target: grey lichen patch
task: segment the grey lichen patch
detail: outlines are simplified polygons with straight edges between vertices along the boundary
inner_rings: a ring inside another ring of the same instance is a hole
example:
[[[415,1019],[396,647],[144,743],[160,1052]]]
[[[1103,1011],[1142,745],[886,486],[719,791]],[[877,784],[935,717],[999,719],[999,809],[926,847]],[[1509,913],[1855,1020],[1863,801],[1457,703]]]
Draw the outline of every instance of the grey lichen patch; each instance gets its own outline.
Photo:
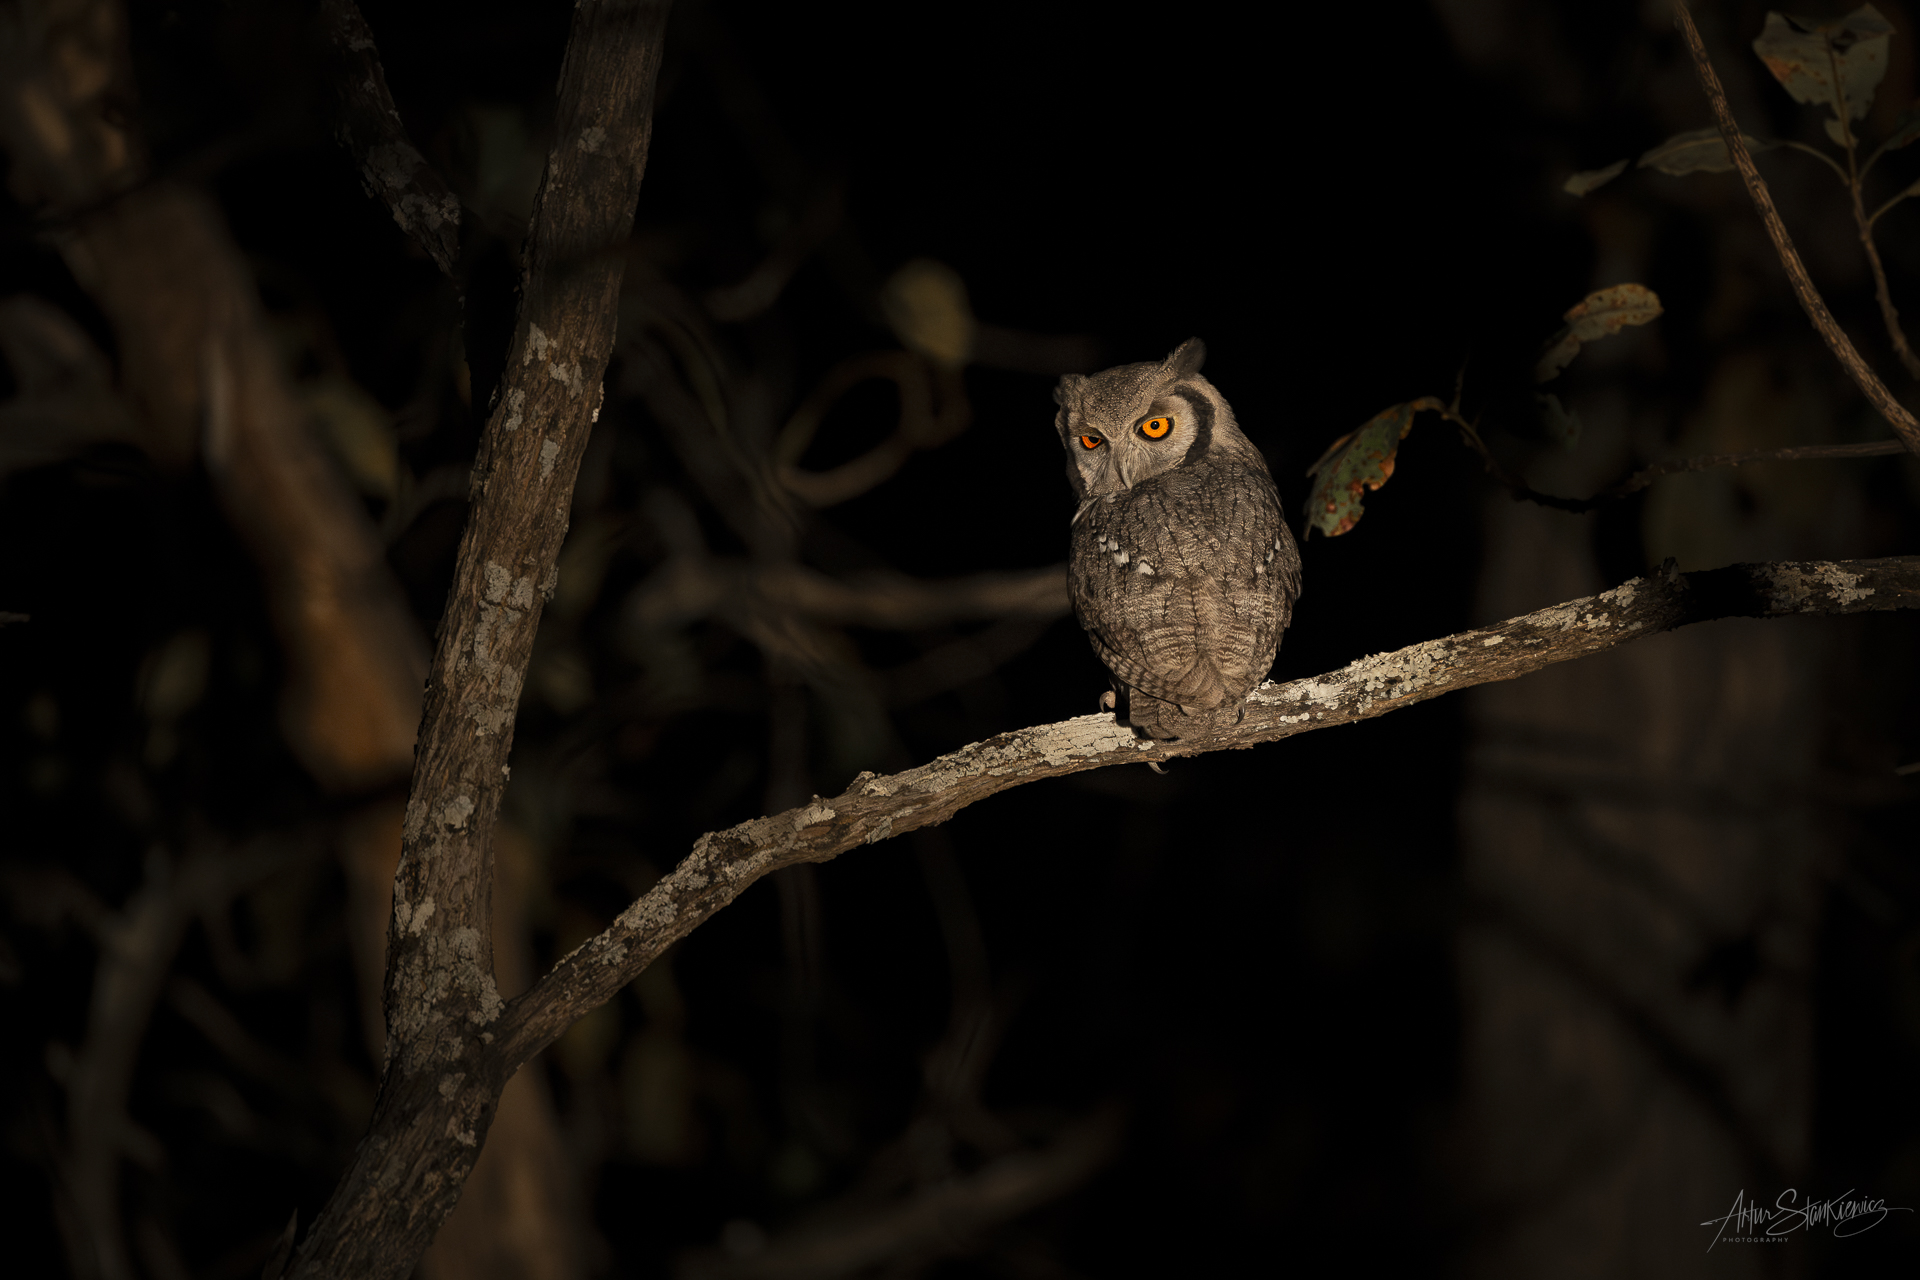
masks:
[[[1577,627],[1594,631],[1609,629],[1617,625],[1621,616],[1635,601],[1640,585],[1636,579],[1589,599],[1579,600],[1537,611],[1513,621],[1543,630],[1571,630]]]
[[[437,233],[444,226],[457,225],[460,215],[460,206],[457,198],[450,195],[434,198],[412,191],[398,194],[391,207],[397,224],[411,233],[415,225],[422,226],[429,232]]]
[[[466,1073],[462,1072],[444,1074],[437,1083],[437,1091],[442,1098],[450,1101],[457,1093],[461,1084],[466,1077]]]
[[[526,399],[525,390],[516,388],[508,393],[506,402],[507,414],[503,424],[504,428],[507,432],[517,431],[524,421],[524,412]]]
[[[402,935],[418,937],[425,931],[426,926],[436,909],[436,902],[430,897],[423,900],[417,907],[410,910],[403,901],[396,903],[395,918]]]
[[[578,399],[584,391],[584,380],[581,368],[577,362],[550,362],[548,366],[549,377],[567,388],[570,399]]]
[[[552,339],[536,324],[530,322],[527,342],[523,355],[523,365],[528,364],[537,359],[544,360],[548,350],[553,344]]]
[[[644,939],[650,938],[671,923],[675,915],[672,892],[675,887],[686,887],[677,870],[630,905],[616,919],[613,929],[626,937]],[[623,961],[627,950],[623,945],[620,949]]]
[[[1858,602],[1875,594],[1874,588],[1858,588],[1861,577],[1831,564],[1804,565],[1782,564],[1776,567],[1772,575],[1772,593],[1776,601],[1791,611],[1798,611],[1807,604],[1824,597],[1841,606]]]
[[[493,696],[469,699],[463,707],[482,735],[497,734],[510,724],[516,710],[523,677],[518,671],[502,670]]]
[[[1119,750],[1129,749],[1138,741],[1129,730],[1120,726],[1109,716],[1095,714],[1079,717],[1048,727],[1027,737],[1032,757],[1037,757],[1039,763],[1056,767]]]
[[[392,195],[400,195],[411,182],[413,174],[424,162],[423,157],[407,142],[374,145],[367,150],[364,164],[365,174],[380,190]],[[408,227],[397,206],[393,212],[403,228]]]
[[[524,674],[496,655],[533,602],[531,578],[514,579],[505,569],[489,561],[484,568],[487,582],[482,594],[496,604],[483,604],[467,647],[469,663],[492,688],[482,688],[478,696],[468,698],[462,706],[483,734],[497,734],[507,726],[515,712]]]
[[[1451,682],[1453,646],[1448,640],[1426,642],[1387,654],[1370,655],[1351,664],[1340,673],[1346,677],[1342,689],[1344,696],[1359,698],[1358,710],[1365,712],[1376,702],[1401,698],[1425,689]]]
[[[808,806],[794,814],[792,821],[794,830],[798,831],[830,821],[836,816],[834,810],[821,802],[820,798],[816,794]]]
[[[462,1128],[459,1117],[449,1119],[446,1132],[448,1137],[465,1147],[473,1147],[477,1145],[477,1136],[471,1127]]]
[[[465,925],[439,933],[420,933],[428,904],[415,911],[410,935],[418,934],[419,942],[404,949],[397,965],[395,998],[390,1005],[390,1045],[399,1046],[404,1056],[403,1067],[410,1071],[434,1070],[442,1063],[456,1062],[465,1051],[464,1025],[484,1027],[498,1020],[503,1004],[484,958],[483,940],[476,929]]]
[[[578,150],[591,154],[598,154],[606,139],[606,130],[598,125],[591,125],[584,129],[575,144]]]
[[[437,822],[446,829],[463,830],[475,808],[474,800],[469,796],[463,794],[453,797],[444,804],[436,815]]]
[[[542,480],[549,478],[554,471],[559,451],[559,444],[554,440],[549,438],[542,441],[539,453],[539,460],[540,476]]]
[[[483,593],[484,599],[497,605],[505,599],[512,581],[512,576],[506,568],[493,561],[487,561],[483,567],[485,582]]]

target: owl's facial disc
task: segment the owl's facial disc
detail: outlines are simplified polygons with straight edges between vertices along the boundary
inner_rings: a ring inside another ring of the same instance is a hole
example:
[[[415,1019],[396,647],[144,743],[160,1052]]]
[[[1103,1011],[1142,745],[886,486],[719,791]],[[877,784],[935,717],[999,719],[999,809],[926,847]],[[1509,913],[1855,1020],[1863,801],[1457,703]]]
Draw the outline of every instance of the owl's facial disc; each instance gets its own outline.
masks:
[[[1114,447],[1115,460],[1121,481],[1127,489],[1166,470],[1177,461],[1185,446],[1179,427],[1180,418],[1166,398],[1156,398],[1146,411],[1134,420],[1132,427]]]

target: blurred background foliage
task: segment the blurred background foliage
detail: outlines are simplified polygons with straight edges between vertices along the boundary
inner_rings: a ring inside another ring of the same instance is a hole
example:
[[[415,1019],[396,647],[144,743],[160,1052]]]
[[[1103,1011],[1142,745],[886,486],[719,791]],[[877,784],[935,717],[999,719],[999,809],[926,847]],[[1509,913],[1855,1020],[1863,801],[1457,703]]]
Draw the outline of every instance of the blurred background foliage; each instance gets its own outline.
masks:
[[[1239,5],[1150,13],[1083,5],[791,6],[684,0],[676,4],[607,392],[521,706],[496,890],[504,990],[600,929],[702,834],[1014,727],[1090,712],[1105,679],[1051,583],[1071,513],[1048,392],[1059,373],[1160,355],[1193,333],[1296,514],[1319,450],[1386,404],[1448,391],[1464,361],[1493,447],[1536,486],[1578,496],[1662,457],[1884,435],[1805,326],[1733,179],[1630,174],[1578,200],[1561,183],[1708,118],[1662,5],[1394,4],[1261,38]],[[1486,1189],[1500,1153],[1474,1100],[1541,1047],[1484,1032],[1503,1007],[1461,932],[1486,910],[1474,842],[1513,816],[1459,820],[1488,748],[1487,717],[1450,698],[1344,733],[1182,763],[1164,777],[1106,771],[1014,790],[946,824],[760,885],[565,1035],[527,1075],[539,1096],[488,1148],[558,1152],[501,1173],[486,1216],[455,1218],[422,1270],[433,1275],[1217,1275],[1374,1259],[1420,1271],[1529,1272],[1519,1239],[1552,1205]],[[288,726],[289,625],[204,462],[147,434],[120,381],[115,327],[61,251],[67,228],[14,196],[0,266],[8,403],[0,412],[0,609],[32,618],[0,629],[0,995],[8,1241],[31,1274],[89,1273],[88,1233],[122,1232],[131,1275],[254,1276],[292,1209],[310,1221],[362,1130],[378,1071],[376,892],[405,779],[327,777]],[[501,366],[569,5],[365,4],[406,128],[465,206],[460,287],[407,244],[332,140],[331,62],[308,4],[134,3],[128,45],[152,172],[211,192],[257,284],[280,369],[337,483],[355,495],[425,644],[448,587],[477,433]],[[1668,985],[1734,1006],[1778,957],[1804,1036],[1720,1045],[1788,1067],[1785,1155],[1693,1164],[1695,1199],[1625,1189],[1561,1241],[1576,1254],[1622,1230],[1663,1242],[1631,1274],[1691,1269],[1697,1222],[1770,1177],[1920,1204],[1920,879],[1915,867],[1913,623],[1867,617],[1770,626],[1823,635],[1750,678],[1791,698],[1808,837],[1792,927],[1697,892],[1722,931],[1692,950]],[[1274,674],[1286,679],[1612,584],[1660,563],[1911,551],[1920,475],[1906,458],[1681,475],[1590,517],[1514,508],[1440,427],[1413,434],[1359,532],[1307,546],[1306,593]],[[1659,291],[1667,316],[1597,347],[1565,379],[1587,427],[1576,454],[1537,435],[1531,374],[1540,338],[1583,293],[1633,279]],[[1840,199],[1781,164],[1775,191],[1834,310],[1906,400]],[[1720,623],[1694,666],[1658,649],[1692,730],[1743,734],[1764,764],[1769,731],[1752,732]],[[1701,16],[1738,110],[1780,137],[1818,132],[1739,55],[1765,10],[1733,3]],[[87,1216],[79,1080],[119,1119],[92,1140],[120,1198],[111,1220]],[[1630,701],[1567,705],[1552,741],[1653,734]],[[1881,232],[1895,292],[1920,300],[1920,211],[1901,209]],[[1834,1275],[1912,1244],[1894,1225],[1863,1241],[1809,1243],[1809,1270]],[[1890,3],[1895,53],[1876,112],[1915,97],[1912,18]],[[1636,847],[1657,870],[1718,854],[1706,819],[1678,846]],[[1554,834],[1520,837],[1538,867],[1576,855]],[[1571,1092],[1566,1122],[1630,1128]],[[1704,1101],[1737,1150],[1744,1112]],[[1605,1141],[1580,1166],[1610,1178]]]

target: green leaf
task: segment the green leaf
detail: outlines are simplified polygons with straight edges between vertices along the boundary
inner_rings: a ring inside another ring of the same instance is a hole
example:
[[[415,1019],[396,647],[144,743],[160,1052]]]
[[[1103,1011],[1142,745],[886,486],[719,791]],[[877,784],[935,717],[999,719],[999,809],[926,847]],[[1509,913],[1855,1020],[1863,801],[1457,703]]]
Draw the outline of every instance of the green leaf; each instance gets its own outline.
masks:
[[[1825,130],[1835,145],[1843,147],[1847,146],[1847,130],[1845,125],[1837,118],[1830,117],[1824,121]]]
[[[1582,424],[1576,411],[1567,409],[1556,395],[1546,394],[1535,397],[1541,409],[1542,423],[1549,438],[1555,440],[1566,450],[1571,451],[1576,448],[1581,434]]]
[[[1893,132],[1880,146],[1880,151],[1891,151],[1901,149],[1920,140],[1920,101],[1905,107],[1896,119]]]
[[[1316,478],[1307,502],[1309,529],[1318,529],[1329,538],[1351,531],[1363,514],[1361,498],[1365,489],[1378,490],[1393,475],[1399,441],[1408,434],[1415,414],[1421,410],[1444,411],[1443,403],[1431,396],[1386,408],[1355,431],[1336,439],[1306,473]]]
[[[1595,291],[1564,314],[1566,325],[1548,340],[1536,368],[1536,382],[1544,383],[1557,376],[1578,354],[1584,344],[1617,333],[1624,327],[1643,325],[1663,314],[1663,306],[1653,291],[1638,283],[1626,283]]]
[[[1715,173],[1732,171],[1734,164],[1718,127],[1679,133],[1645,153],[1638,162],[1638,167],[1649,167],[1666,174],[1680,176],[1696,172]],[[1775,149],[1782,144],[1742,133],[1742,138],[1751,152],[1759,153]]]
[[[1844,93],[1847,115],[1853,119],[1864,118],[1886,70],[1892,26],[1868,3],[1840,20],[1819,24],[1769,11],[1762,34],[1753,41],[1754,51],[1797,102],[1824,104],[1840,115],[1839,96]],[[1835,65],[1839,70],[1839,94],[1835,93]]]
[[[1563,189],[1570,195],[1581,197],[1613,180],[1625,170],[1630,161],[1624,159],[1597,170],[1576,172],[1563,183]]]

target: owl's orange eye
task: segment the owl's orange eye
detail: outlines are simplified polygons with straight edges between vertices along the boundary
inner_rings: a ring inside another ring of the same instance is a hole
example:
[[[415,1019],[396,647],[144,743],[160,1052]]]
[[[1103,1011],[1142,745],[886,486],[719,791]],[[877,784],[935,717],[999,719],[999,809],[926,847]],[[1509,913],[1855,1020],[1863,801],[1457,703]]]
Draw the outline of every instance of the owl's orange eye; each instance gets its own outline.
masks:
[[[1094,435],[1083,435],[1078,438],[1086,450],[1093,450],[1100,446],[1103,442],[1102,438]]]
[[[1158,416],[1146,420],[1139,425],[1139,429],[1142,435],[1150,439],[1158,440],[1164,438],[1173,430],[1174,420],[1171,416]]]

